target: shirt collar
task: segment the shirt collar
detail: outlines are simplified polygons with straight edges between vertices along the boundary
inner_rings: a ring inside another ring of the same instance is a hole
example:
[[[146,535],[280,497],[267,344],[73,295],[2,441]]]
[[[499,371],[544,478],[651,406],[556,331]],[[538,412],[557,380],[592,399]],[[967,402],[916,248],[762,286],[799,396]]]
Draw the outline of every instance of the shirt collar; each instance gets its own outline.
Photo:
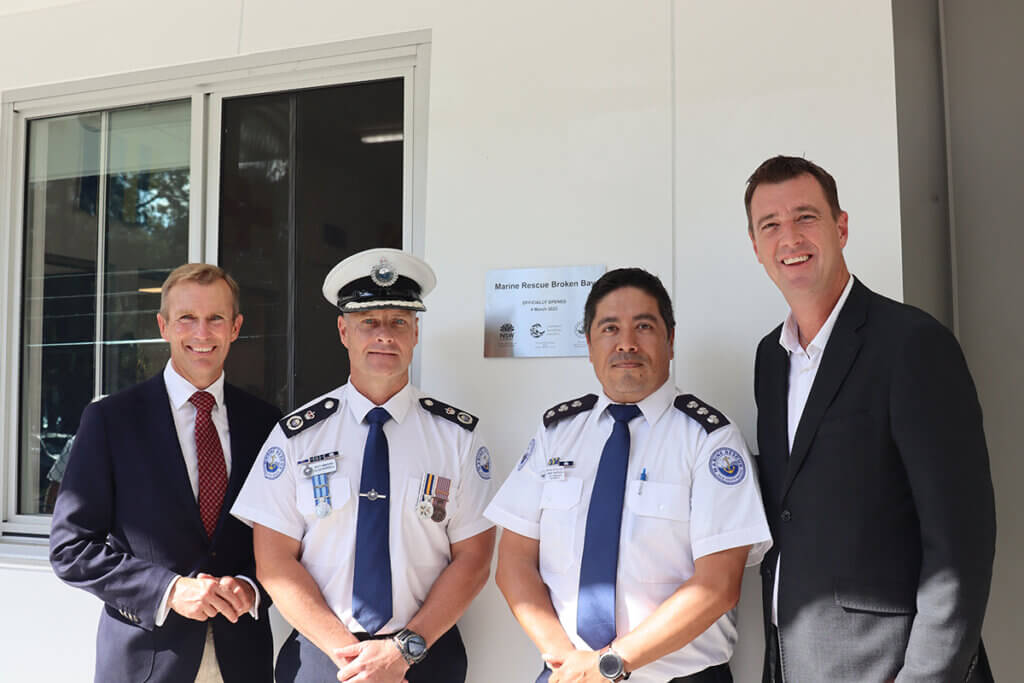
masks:
[[[168,395],[175,409],[181,409],[189,400],[194,393],[200,390],[179,374],[174,368],[172,363],[169,359],[164,370],[163,376]],[[225,375],[223,369],[218,378],[208,387],[203,389],[214,397],[217,406],[223,406]]]
[[[662,386],[637,403],[645,420],[650,424],[654,424],[664,413],[672,403],[677,392],[670,377]],[[599,397],[594,409],[594,414],[599,418],[603,415],[606,408],[615,402],[602,392]]]
[[[401,424],[405,418],[415,397],[412,385],[408,382],[402,389],[381,406],[386,409],[394,421]],[[352,416],[357,422],[362,423],[368,412],[377,405],[365,396],[349,382],[345,386],[346,397]]]
[[[806,355],[813,357],[819,354],[824,350],[835,324],[839,314],[845,303],[853,286],[854,278],[850,275],[841,295],[823,325],[814,338],[807,346]],[[799,336],[797,323],[791,310],[786,319],[780,334],[779,343],[789,354],[805,352],[799,342]]]

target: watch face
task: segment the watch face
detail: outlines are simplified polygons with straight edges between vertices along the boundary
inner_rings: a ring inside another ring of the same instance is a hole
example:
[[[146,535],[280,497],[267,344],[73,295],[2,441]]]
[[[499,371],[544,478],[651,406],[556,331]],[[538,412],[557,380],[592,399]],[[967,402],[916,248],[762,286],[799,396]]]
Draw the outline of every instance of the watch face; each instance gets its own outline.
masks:
[[[409,638],[406,643],[406,647],[410,655],[415,658],[421,658],[426,652],[426,646],[425,641],[420,635],[414,635]]]
[[[599,670],[602,676],[613,680],[622,674],[623,664],[621,659],[616,653],[608,651],[602,654],[599,658]]]

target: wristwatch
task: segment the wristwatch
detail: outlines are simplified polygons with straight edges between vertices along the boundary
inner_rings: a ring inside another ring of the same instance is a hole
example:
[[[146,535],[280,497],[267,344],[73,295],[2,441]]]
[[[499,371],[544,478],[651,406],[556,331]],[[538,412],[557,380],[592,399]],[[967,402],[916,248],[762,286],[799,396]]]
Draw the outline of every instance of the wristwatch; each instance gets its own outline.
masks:
[[[625,680],[630,677],[630,673],[625,672],[624,662],[621,656],[610,647],[609,647],[599,655],[598,666],[600,674],[606,679],[610,681],[616,681]]]
[[[407,663],[411,666],[420,662],[427,656],[428,649],[424,638],[420,635],[406,628],[404,628],[393,636],[392,640]]]

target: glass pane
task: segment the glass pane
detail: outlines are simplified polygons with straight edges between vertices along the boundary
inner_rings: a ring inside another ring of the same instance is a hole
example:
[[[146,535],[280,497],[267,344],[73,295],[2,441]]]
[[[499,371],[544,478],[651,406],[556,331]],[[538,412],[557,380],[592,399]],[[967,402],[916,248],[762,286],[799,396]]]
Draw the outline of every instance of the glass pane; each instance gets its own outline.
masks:
[[[81,412],[95,395],[115,392],[158,372],[169,355],[156,324],[160,285],[170,270],[187,260],[190,124],[190,102],[184,101],[113,111],[29,121],[28,183],[26,189],[26,219],[22,388],[22,420],[18,512],[25,515],[50,512]],[[102,249],[104,265],[102,280],[97,278],[97,255]]]
[[[289,405],[288,375],[289,239],[292,170],[290,141],[292,99],[287,93],[225,100],[222,110],[223,114],[219,239],[220,264],[240,283],[243,323],[239,340],[233,345],[227,361],[227,374],[233,383],[283,408]]]
[[[297,406],[342,384],[349,374],[348,358],[336,331],[337,309],[328,304],[322,294],[323,279],[332,267],[343,258],[372,247],[402,247],[403,79],[393,79],[304,91],[298,96],[296,211],[296,258],[294,396]]]
[[[115,111],[109,114],[109,125],[105,249],[105,266],[102,304],[104,348],[102,394],[110,394],[142,381],[161,370],[169,355],[169,349],[160,337],[155,317],[159,307],[159,288],[169,272],[188,259],[190,119],[190,101],[181,101]]]
[[[403,82],[401,78],[225,100],[223,108],[220,232],[220,263],[240,281],[243,312],[245,319],[240,340],[233,347],[226,366],[231,380],[287,410],[341,384],[348,376],[347,358],[335,330],[336,311],[322,298],[321,285],[328,271],[340,260],[363,249],[382,246],[402,247]]]
[[[52,501],[46,500],[47,477],[77,427],[81,412],[93,396],[95,372],[96,286],[101,114],[84,114],[29,122],[28,130],[29,150],[25,208],[25,243],[21,411],[22,419],[18,512],[29,514],[47,512]]]

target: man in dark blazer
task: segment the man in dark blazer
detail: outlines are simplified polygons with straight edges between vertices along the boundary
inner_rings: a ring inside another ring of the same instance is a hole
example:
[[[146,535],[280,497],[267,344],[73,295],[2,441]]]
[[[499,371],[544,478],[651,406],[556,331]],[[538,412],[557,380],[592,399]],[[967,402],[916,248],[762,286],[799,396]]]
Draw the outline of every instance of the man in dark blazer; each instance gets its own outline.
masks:
[[[256,585],[251,529],[228,513],[261,445],[281,413],[276,408],[224,382],[223,366],[231,343],[237,338],[243,317],[238,313],[238,286],[222,269],[207,264],[188,264],[173,271],[163,285],[158,324],[172,354],[163,374],[87,406],[82,417],[54,511],[50,540],[50,560],[56,574],[67,583],[96,595],[104,602],[98,629],[95,680],[99,683],[210,681],[268,683],[272,680],[272,641],[267,612],[270,600]]]
[[[840,209],[834,178],[821,168],[802,158],[776,157],[765,161],[749,179],[745,196],[749,233],[758,259],[792,309],[785,322],[762,339],[757,350],[755,376],[762,493],[775,544],[762,563],[766,637],[765,683],[955,682],[992,680],[979,638],[991,579],[995,540],[995,512],[990,471],[977,394],[958,342],[946,328],[922,311],[875,294],[848,273],[842,251],[848,236],[848,215]]]

